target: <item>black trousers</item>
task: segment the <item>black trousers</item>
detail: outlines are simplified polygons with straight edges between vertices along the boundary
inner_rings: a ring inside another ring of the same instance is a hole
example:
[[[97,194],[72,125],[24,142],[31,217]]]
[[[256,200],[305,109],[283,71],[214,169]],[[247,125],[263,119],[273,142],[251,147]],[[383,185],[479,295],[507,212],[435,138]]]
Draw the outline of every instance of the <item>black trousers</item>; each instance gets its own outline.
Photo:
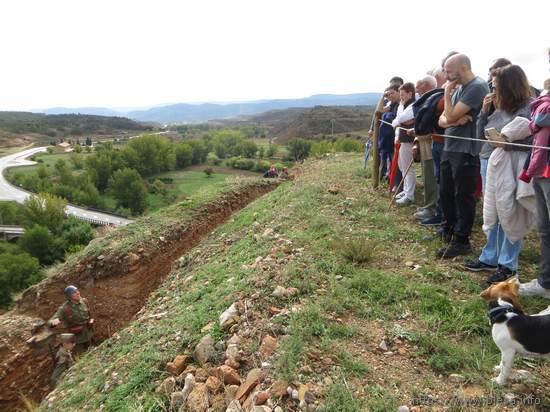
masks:
[[[474,221],[476,201],[475,196],[480,168],[480,164],[479,157],[464,153],[452,152],[444,152],[442,156],[440,167],[440,196],[443,213],[446,223],[444,227],[446,233],[453,233],[454,237],[457,242],[468,243]]]

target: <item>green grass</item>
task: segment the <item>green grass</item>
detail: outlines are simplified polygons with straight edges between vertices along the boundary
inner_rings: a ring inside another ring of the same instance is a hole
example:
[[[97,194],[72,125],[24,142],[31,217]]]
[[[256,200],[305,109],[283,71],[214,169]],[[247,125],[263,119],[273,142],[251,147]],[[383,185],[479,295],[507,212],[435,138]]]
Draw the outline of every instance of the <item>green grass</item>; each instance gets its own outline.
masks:
[[[498,358],[498,351],[491,339],[485,305],[478,296],[482,289],[479,278],[456,268],[456,264],[431,260],[437,242],[422,242],[425,231],[410,224],[411,208],[387,210],[387,198],[379,191],[373,191],[359,170],[362,166],[360,155],[337,155],[318,162],[308,162],[299,180],[284,184],[233,216],[179,264],[147,303],[143,316],[86,356],[61,384],[61,390],[72,390],[55,404],[59,410],[95,410],[103,403],[105,410],[164,410],[168,402],[154,393],[154,388],[165,376],[164,365],[177,354],[188,353],[203,335],[201,328],[213,321],[235,300],[259,293],[255,336],[244,349],[253,365],[260,362],[255,356],[262,334],[277,332],[280,343],[270,373],[276,378],[303,382],[318,381],[329,375],[336,384],[327,386],[321,399],[326,411],[392,411],[402,404],[410,404],[413,397],[438,389],[448,391],[449,399],[456,388],[446,380],[449,373],[461,373],[471,383],[486,387]],[[124,228],[96,248],[97,252],[116,240],[119,247],[129,250],[139,244],[140,236],[159,237],[195,205],[218,196],[215,192],[197,191],[190,201],[154,213],[132,227]],[[274,229],[278,237],[291,240],[294,253],[289,260],[274,268],[250,270],[243,267],[278,246],[278,239],[260,236],[266,228]],[[379,341],[375,332],[382,330],[389,342],[398,339],[408,345],[407,358],[397,370],[378,369],[390,359],[377,350],[358,352],[361,348],[377,348]],[[350,240],[360,239],[359,251],[351,251],[351,256],[370,254],[365,264],[359,264],[333,245],[338,240],[344,244]],[[320,373],[310,357],[312,350],[334,360],[334,365]],[[287,300],[270,296],[276,285],[297,287],[298,293]],[[125,383],[107,391],[101,391],[115,369]],[[290,309],[290,315],[270,318],[267,309],[271,306]],[[399,372],[410,365],[415,365],[412,381],[403,382]],[[170,315],[158,321],[146,320],[147,314],[158,312],[160,307]],[[216,327],[210,332],[218,339],[227,339],[230,335]],[[341,184],[341,194],[329,194],[327,188],[334,183]],[[415,271],[403,263],[409,259],[421,263],[421,268]],[[526,300],[526,307],[540,309],[540,300]],[[535,263],[523,260],[519,262],[530,271]],[[189,274],[193,276],[191,281],[182,283]],[[302,372],[309,365],[313,372]]]

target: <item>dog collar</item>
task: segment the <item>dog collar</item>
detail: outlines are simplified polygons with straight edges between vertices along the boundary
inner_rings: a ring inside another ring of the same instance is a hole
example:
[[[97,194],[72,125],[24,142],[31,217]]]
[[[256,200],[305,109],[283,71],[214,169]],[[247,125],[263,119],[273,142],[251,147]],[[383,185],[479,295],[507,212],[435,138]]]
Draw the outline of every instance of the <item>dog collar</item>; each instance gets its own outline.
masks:
[[[491,322],[491,323],[495,323],[496,318],[503,314],[513,312],[515,313],[514,307],[506,305],[507,306],[498,306],[489,310],[488,312],[488,316]]]

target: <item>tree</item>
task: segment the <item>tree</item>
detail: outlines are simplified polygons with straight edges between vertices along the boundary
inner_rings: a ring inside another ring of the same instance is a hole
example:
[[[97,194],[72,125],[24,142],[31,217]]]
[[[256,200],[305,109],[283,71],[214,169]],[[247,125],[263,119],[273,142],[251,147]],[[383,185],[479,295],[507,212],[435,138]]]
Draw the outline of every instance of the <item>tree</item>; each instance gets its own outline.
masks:
[[[12,293],[17,292],[39,281],[43,277],[38,260],[26,253],[16,246],[12,244],[13,248],[8,252],[0,253],[0,307],[7,308],[12,301]]]
[[[20,218],[20,208],[15,201],[0,201],[0,225],[15,225],[19,224]]]
[[[117,200],[119,206],[131,209],[134,214],[138,214],[144,211],[146,206],[146,198],[147,194],[145,186],[139,174],[135,169],[125,168],[115,172],[113,176],[109,181],[109,191]]]
[[[175,150],[176,162],[176,166],[178,169],[182,169],[191,165],[193,161],[193,150],[190,144],[183,142],[181,142],[176,145]]]
[[[19,238],[18,243],[20,247],[31,255],[37,258],[41,264],[46,265],[51,264],[58,260],[62,259],[63,255],[63,247],[62,240],[55,238],[48,228],[43,226],[36,225],[26,230],[22,237]]]
[[[122,150],[125,159],[129,167],[138,171],[141,176],[147,176],[169,170],[173,170],[176,163],[176,155],[173,146],[170,141],[163,137],[156,135],[144,135],[131,140]]]
[[[65,213],[66,201],[54,195],[46,193],[41,193],[38,195],[31,196],[25,200],[21,213],[23,223],[26,228],[30,228],[34,225],[40,225],[48,228],[53,232],[60,228],[63,222]]]
[[[92,155],[86,159],[86,169],[90,177],[100,192],[103,192],[107,187],[109,180],[115,171],[121,169],[127,165],[125,158],[119,150],[115,150],[110,142],[107,142]]]
[[[63,241],[63,247],[65,251],[76,245],[87,245],[94,237],[94,232],[90,224],[84,221],[78,219],[72,216],[66,219],[61,228],[61,237]]]
[[[266,157],[271,158],[269,157],[273,157],[276,153],[278,149],[278,146],[275,144],[270,144],[266,152]]]
[[[311,148],[311,142],[307,140],[300,138],[289,140],[288,144],[288,148],[290,157],[296,161],[300,161],[304,159],[309,155]]]
[[[87,136],[89,137],[86,137],[85,144],[87,146],[92,146],[92,141],[91,137]]]
[[[254,158],[258,149],[257,145],[253,142],[249,140],[242,140],[240,144],[240,149],[241,155],[248,158]]]

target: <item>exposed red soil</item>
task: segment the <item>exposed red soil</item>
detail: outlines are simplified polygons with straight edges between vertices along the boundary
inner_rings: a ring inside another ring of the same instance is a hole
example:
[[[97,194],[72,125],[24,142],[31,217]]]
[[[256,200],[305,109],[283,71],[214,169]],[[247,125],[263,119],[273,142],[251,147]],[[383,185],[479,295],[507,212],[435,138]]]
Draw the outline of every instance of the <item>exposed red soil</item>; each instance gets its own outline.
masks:
[[[107,338],[130,322],[146,301],[149,296],[169,273],[174,260],[198,244],[203,237],[227,220],[233,212],[237,211],[277,186],[258,184],[247,188],[245,192],[232,192],[200,208],[197,215],[201,218],[175,226],[161,236],[157,235],[137,250],[116,254],[107,254],[64,265],[57,274],[28,289],[17,303],[14,309],[0,317],[0,354],[2,361],[0,368],[0,410],[14,410],[20,402],[21,393],[33,400],[41,400],[49,392],[48,383],[53,367],[49,354],[31,348],[26,342],[32,335],[33,325],[48,319],[64,300],[63,289],[68,284],[76,284],[89,302],[92,315],[96,321],[94,336],[100,341]]]

